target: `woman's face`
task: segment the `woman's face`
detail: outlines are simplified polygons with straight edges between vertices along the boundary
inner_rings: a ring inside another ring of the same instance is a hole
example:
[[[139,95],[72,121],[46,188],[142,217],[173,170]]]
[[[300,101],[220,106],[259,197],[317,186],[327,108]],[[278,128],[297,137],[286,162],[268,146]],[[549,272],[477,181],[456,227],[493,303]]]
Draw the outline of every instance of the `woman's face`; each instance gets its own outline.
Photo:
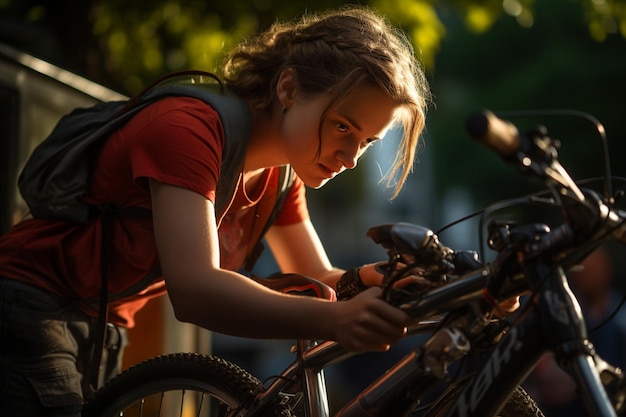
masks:
[[[331,100],[330,95],[320,95],[312,97],[302,97],[297,94],[283,117],[282,132],[286,155],[292,167],[307,186],[314,188],[319,188],[344,170],[356,167],[358,159],[362,156],[371,143],[382,138],[393,122],[397,106],[380,88],[365,83],[358,86],[344,99],[331,107],[321,122],[320,132],[320,119]]]

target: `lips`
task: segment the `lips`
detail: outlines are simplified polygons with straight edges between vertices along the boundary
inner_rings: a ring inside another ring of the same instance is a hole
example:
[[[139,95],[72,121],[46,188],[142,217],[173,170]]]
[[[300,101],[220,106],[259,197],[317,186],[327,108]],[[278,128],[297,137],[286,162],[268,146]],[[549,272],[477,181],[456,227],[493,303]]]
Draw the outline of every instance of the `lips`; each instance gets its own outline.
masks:
[[[326,178],[331,179],[339,173],[339,170],[333,170],[329,168],[325,165],[320,163],[319,165],[323,175]]]

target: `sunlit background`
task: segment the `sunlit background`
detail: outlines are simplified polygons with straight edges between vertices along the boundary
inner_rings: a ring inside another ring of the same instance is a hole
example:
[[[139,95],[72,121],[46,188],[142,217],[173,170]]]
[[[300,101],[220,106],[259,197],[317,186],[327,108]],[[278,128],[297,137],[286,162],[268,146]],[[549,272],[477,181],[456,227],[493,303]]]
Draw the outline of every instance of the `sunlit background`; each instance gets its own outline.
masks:
[[[435,230],[492,202],[537,190],[542,185],[520,176],[514,169],[469,139],[464,130],[465,119],[472,111],[484,108],[500,111],[574,109],[594,115],[607,130],[613,174],[626,176],[626,166],[620,157],[626,154],[626,3],[621,0],[371,0],[362,2],[380,11],[409,34],[427,73],[435,98],[414,172],[400,196],[393,202],[380,180],[389,165],[396,141],[392,135],[371,149],[354,171],[343,175],[318,191],[308,191],[311,215],[334,263],[343,268],[382,259],[385,253],[364,237],[368,228],[381,223],[404,221],[420,224]],[[0,42],[31,54],[128,96],[167,72],[188,68],[214,70],[224,52],[241,40],[277,21],[349,3],[330,0],[242,0],[220,1],[192,0],[58,0],[0,0]],[[603,175],[601,142],[594,126],[587,119],[540,115],[511,119],[523,129],[542,123],[562,144],[562,161],[576,179]],[[213,347],[266,373],[275,360],[284,360],[284,354],[276,354],[277,345],[231,339],[216,335]],[[476,224],[467,223],[455,227],[445,235],[444,243],[460,249],[477,248]],[[274,272],[273,260],[266,253],[256,272],[261,275]],[[614,259],[618,265],[617,286],[626,289],[623,257]]]

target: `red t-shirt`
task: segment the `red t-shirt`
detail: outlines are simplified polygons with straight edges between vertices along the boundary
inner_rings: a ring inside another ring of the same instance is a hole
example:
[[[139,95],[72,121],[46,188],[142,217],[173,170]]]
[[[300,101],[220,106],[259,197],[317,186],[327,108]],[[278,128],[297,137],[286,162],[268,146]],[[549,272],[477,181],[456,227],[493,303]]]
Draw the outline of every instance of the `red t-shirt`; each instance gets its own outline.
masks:
[[[118,207],[151,207],[148,178],[197,192],[214,202],[224,139],[222,125],[216,112],[202,101],[184,97],[172,97],[161,100],[141,111],[107,141],[95,162],[87,202],[93,204],[110,203]],[[101,279],[100,265],[102,230],[99,220],[84,224],[45,219],[29,219],[14,226],[10,232],[0,238],[0,277],[14,279],[41,287],[53,293],[81,303],[86,312],[96,315]],[[112,221],[113,239],[109,263],[110,321],[129,327],[134,325],[134,315],[149,299],[166,292],[162,277],[146,287],[142,280],[158,261],[151,219],[131,216],[122,216]],[[218,230],[221,250],[221,267],[233,270],[239,269],[251,248],[252,236],[259,233],[270,213],[276,198],[279,168],[269,168],[264,174],[251,200],[239,186],[233,203],[223,217]],[[281,211],[277,214],[274,224],[281,225],[295,224],[308,218],[304,185],[298,177],[288,192]]]

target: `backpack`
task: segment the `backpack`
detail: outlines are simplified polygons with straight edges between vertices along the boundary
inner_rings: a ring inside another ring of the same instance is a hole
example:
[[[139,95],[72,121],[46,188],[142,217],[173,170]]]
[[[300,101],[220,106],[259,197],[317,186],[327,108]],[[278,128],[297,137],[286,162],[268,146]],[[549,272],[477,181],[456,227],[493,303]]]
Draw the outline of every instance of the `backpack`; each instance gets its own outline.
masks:
[[[232,198],[244,160],[250,129],[250,116],[246,101],[227,91],[215,75],[202,71],[180,71],[165,76],[150,85],[137,95],[125,101],[102,102],[88,108],[79,108],[61,118],[49,136],[35,148],[18,177],[18,186],[22,197],[26,202],[33,217],[57,219],[81,223],[85,223],[100,216],[104,210],[115,211],[113,207],[95,207],[86,205],[83,200],[87,192],[91,168],[100,148],[112,133],[120,128],[142,109],[162,98],[174,96],[185,96],[200,99],[213,107],[219,115],[224,129],[225,141],[216,193],[216,214],[221,215]],[[286,191],[293,184],[293,172],[289,166],[283,166],[280,171],[278,199],[269,223],[273,221],[275,212],[280,208]],[[118,213],[136,213],[140,210],[119,210]],[[253,263],[249,262],[245,268],[249,270]]]
[[[204,74],[193,71],[171,74],[144,89],[141,93],[126,101],[104,102],[88,108],[78,108],[62,118],[47,138],[34,150],[18,178],[18,187],[33,216],[37,218],[50,218],[85,223],[98,214],[96,208],[88,206],[82,201],[87,192],[92,163],[104,141],[142,109],[160,99],[171,96],[188,96],[203,100],[217,111],[222,121],[226,139],[223,160],[229,162],[223,165],[225,175],[221,175],[218,190],[220,205],[219,212],[233,187],[242,164],[250,128],[248,108],[243,100],[224,91],[221,84],[194,81]]]
[[[150,216],[150,210],[134,207],[119,209],[111,206],[99,207],[89,206],[83,201],[88,189],[91,168],[100,148],[113,132],[119,129],[142,109],[164,97],[185,96],[200,99],[214,108],[219,115],[223,126],[225,139],[220,176],[217,186],[215,207],[217,216],[221,215],[231,201],[244,160],[250,129],[250,115],[248,107],[244,100],[227,91],[215,75],[202,71],[180,71],[165,76],[150,85],[129,100],[102,102],[88,108],[78,108],[61,118],[49,136],[35,148],[18,177],[18,187],[33,217],[56,219],[80,223],[85,223],[98,218],[103,224],[101,280],[102,279],[93,367],[96,371],[92,378],[92,387],[98,387],[98,371],[108,312],[108,252],[111,239],[108,223],[111,217],[119,215]],[[281,166],[277,200],[270,217],[246,262],[245,269],[250,272],[263,249],[262,239],[282,204],[287,191],[293,183],[293,171],[289,165]],[[150,282],[160,276],[158,265],[142,279],[143,283]]]

